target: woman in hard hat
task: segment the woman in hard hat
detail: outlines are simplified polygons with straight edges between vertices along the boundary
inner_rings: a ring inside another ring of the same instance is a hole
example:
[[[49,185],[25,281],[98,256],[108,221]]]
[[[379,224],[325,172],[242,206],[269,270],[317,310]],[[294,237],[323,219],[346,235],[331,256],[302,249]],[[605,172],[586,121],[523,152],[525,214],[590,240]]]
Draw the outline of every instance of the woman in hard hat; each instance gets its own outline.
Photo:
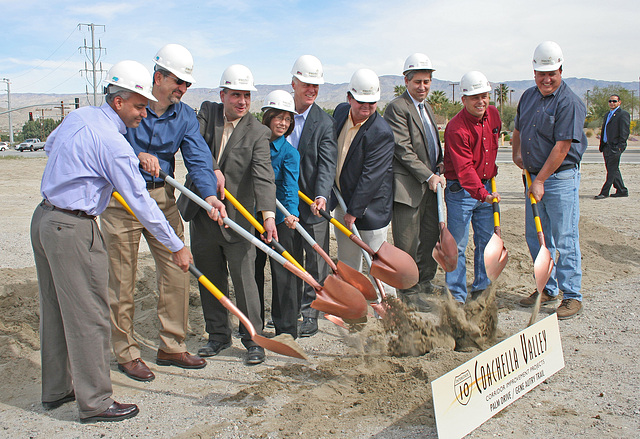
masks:
[[[275,90],[267,95],[262,108],[265,112],[263,118],[263,124],[270,128],[271,132],[270,143],[271,159],[275,177],[277,199],[288,211],[290,215],[286,216],[280,211],[276,212],[276,223],[279,241],[285,249],[292,249],[296,223],[298,219],[298,182],[300,167],[300,157],[298,152],[285,138],[293,131],[295,109],[293,97],[287,92],[283,90]],[[297,339],[297,318],[299,309],[295,276],[278,263],[272,260],[270,264],[272,276],[272,319],[277,335],[286,333]],[[258,252],[256,258],[256,279],[260,295],[262,310],[262,317],[264,322],[264,268],[266,261],[266,253]]]

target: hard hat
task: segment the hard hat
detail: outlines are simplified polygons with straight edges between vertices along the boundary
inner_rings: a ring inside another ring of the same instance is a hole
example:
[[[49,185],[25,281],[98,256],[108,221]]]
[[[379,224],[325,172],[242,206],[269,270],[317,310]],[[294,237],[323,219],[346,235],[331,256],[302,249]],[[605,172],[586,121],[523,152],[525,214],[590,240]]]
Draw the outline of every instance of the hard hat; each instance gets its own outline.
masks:
[[[252,73],[245,65],[235,64],[226,68],[222,75],[220,82],[220,87],[234,90],[247,91],[258,91],[254,86],[254,79]]]
[[[559,45],[552,41],[545,41],[537,46],[534,52],[533,61],[533,67],[535,71],[554,71],[559,69],[562,65],[564,60],[562,51]]]
[[[421,53],[414,53],[406,59],[404,64],[403,75],[406,75],[408,71],[417,70],[423,70],[436,71],[432,66],[430,59],[425,55]]]
[[[375,72],[369,69],[358,69],[352,76],[349,85],[349,91],[354,99],[360,102],[374,103],[380,100],[380,84],[379,79]]]
[[[178,78],[186,82],[195,83],[195,81],[192,74],[194,62],[191,53],[184,47],[178,44],[167,44],[158,51],[154,59],[156,65],[174,74]]]
[[[287,111],[295,114],[295,106],[293,98],[289,92],[282,90],[274,90],[267,95],[265,99],[261,110],[264,111],[267,109],[273,108],[274,109]]]
[[[146,98],[152,101],[157,102],[151,91],[153,82],[152,77],[147,69],[141,64],[135,61],[129,60],[125,60],[119,62],[112,66],[107,75],[106,83],[137,93]]]
[[[491,86],[484,74],[478,71],[470,71],[463,76],[460,81],[461,94],[465,96],[469,96],[489,92],[492,90]]]
[[[323,71],[322,65],[319,59],[312,55],[301,55],[295,62],[290,73],[303,83],[321,85],[319,84],[324,84]]]

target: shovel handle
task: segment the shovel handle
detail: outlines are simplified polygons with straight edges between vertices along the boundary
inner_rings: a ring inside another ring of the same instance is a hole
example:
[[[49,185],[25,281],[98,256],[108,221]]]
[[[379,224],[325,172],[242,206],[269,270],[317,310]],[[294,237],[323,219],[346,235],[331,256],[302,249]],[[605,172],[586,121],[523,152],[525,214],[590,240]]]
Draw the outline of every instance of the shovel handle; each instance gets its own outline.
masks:
[[[437,199],[438,213],[439,223],[444,225],[446,220],[445,211],[444,191],[441,184],[437,184]]]
[[[494,198],[492,202],[493,213],[494,223],[494,230],[497,235],[500,236],[500,215],[499,204],[497,198]],[[491,190],[494,194],[497,190],[495,179],[495,177],[491,177]]]
[[[539,212],[536,200],[533,196],[533,194],[529,194],[529,196],[532,208],[532,211],[534,218],[536,229],[541,246],[544,246],[544,236],[539,215]],[[531,186],[532,182],[529,171],[525,170],[525,174],[527,182],[527,190]]]

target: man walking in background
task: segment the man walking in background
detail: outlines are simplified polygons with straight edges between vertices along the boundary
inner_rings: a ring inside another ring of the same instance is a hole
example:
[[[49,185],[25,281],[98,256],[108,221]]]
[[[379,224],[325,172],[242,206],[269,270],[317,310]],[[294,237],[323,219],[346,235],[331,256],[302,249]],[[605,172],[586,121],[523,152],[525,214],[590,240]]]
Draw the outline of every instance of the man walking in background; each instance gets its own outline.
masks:
[[[624,184],[619,167],[621,156],[626,148],[628,139],[630,132],[630,117],[629,113],[621,108],[621,100],[619,96],[614,94],[610,96],[608,102],[610,110],[604,119],[601,131],[599,149],[603,154],[607,173],[606,180],[599,194],[593,198],[598,199],[603,199],[609,196],[614,197],[628,197],[628,191]],[[615,188],[616,192],[610,195],[609,194],[612,184]]]

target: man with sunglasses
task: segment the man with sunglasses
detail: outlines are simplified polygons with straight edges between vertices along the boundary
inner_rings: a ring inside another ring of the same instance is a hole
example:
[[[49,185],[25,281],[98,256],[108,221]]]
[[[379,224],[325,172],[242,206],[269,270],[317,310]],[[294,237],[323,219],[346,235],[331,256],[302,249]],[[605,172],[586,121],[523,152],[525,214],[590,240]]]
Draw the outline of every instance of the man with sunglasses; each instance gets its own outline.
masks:
[[[171,263],[171,253],[158,241],[113,198],[101,218],[101,226],[109,254],[109,286],[112,332],[111,339],[119,370],[132,379],[147,382],[156,378],[141,358],[141,351],[134,337],[134,293],[140,235],[144,235],[155,261],[158,296],[157,310],[160,326],[160,339],[156,361],[158,365],[172,365],[189,369],[206,367],[206,360],[187,352],[185,342],[188,319],[189,275]],[[219,170],[215,173],[211,153],[199,130],[199,125],[194,110],[180,100],[193,82],[193,57],[187,49],[177,44],[167,44],[156,53],[152,93],[158,102],[149,102],[147,109],[148,117],[136,128],[127,129],[126,137],[140,161],[140,170],[146,182],[149,194],[156,202],[178,236],[184,241],[184,227],[176,205],[173,188],[159,177],[159,170],[174,176],[175,154],[180,150],[186,166],[196,186],[203,198],[225,217],[226,213],[223,203],[215,197],[219,189],[223,194],[224,178]]]
[[[603,154],[607,173],[606,180],[599,194],[593,198],[598,199],[603,199],[609,196],[614,197],[628,197],[628,190],[625,186],[620,172],[619,167],[622,152],[626,149],[628,139],[630,132],[630,117],[629,113],[621,108],[621,98],[617,95],[610,95],[608,102],[610,110],[604,119],[602,127],[600,140],[599,149]],[[615,188],[616,192],[610,195],[609,194],[612,184]]]

